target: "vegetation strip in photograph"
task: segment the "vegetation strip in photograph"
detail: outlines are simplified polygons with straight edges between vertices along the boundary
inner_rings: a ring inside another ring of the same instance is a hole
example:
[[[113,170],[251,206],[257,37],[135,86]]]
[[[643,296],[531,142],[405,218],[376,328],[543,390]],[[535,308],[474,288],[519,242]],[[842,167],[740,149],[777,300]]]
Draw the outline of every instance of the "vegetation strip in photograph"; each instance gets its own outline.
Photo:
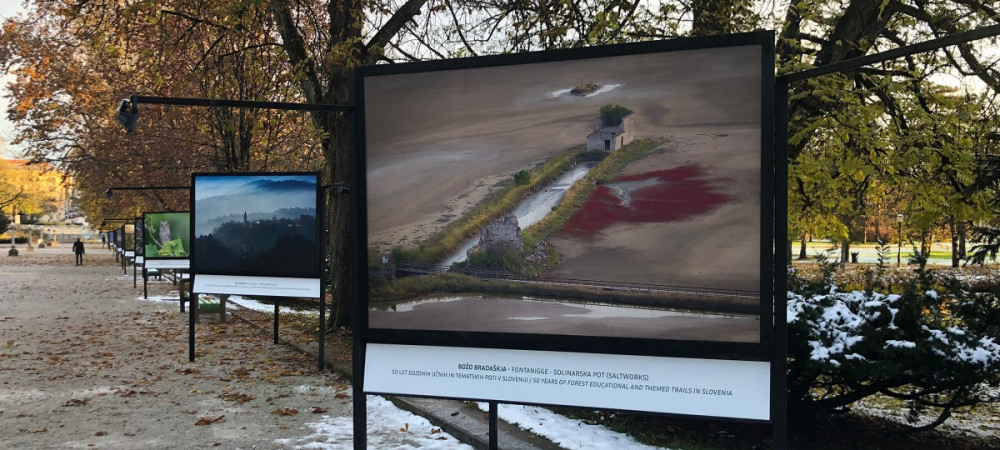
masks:
[[[424,264],[434,264],[439,262],[462,245],[464,241],[478,234],[487,223],[511,211],[528,195],[535,190],[551,182],[576,164],[583,148],[577,147],[546,160],[530,171],[530,178],[524,183],[526,176],[519,172],[516,176],[518,181],[509,184],[472,208],[460,219],[453,222],[415,248],[398,248],[394,250],[396,260]]]
[[[629,163],[644,158],[662,146],[663,141],[648,139],[638,139],[619,150],[611,153],[593,168],[585,178],[568,189],[559,205],[541,221],[523,231],[526,247],[531,248],[556,233],[586,202],[597,187],[596,183],[584,181],[590,180],[600,183],[611,181]]]

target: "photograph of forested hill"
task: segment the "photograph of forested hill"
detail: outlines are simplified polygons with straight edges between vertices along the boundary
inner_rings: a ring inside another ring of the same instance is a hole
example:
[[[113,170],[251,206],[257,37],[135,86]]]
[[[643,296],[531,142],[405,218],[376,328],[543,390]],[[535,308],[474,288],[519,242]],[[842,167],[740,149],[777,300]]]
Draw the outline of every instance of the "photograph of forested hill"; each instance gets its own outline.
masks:
[[[194,240],[191,266],[196,273],[242,275],[290,276],[312,278],[319,276],[319,256],[317,210],[317,175],[302,175],[266,174],[262,175],[196,175],[194,181]]]

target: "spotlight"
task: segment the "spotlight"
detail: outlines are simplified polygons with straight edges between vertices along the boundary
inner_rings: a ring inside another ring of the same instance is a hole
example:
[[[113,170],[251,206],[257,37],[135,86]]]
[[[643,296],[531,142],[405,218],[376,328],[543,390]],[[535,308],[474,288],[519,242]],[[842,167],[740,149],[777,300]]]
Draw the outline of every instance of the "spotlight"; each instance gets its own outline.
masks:
[[[111,199],[113,195],[113,190],[110,188],[108,188],[105,192],[104,194],[106,198],[107,199]]]
[[[134,129],[140,115],[137,103],[133,103],[130,99],[123,99],[116,115],[116,119],[125,130],[127,134],[131,133]]]

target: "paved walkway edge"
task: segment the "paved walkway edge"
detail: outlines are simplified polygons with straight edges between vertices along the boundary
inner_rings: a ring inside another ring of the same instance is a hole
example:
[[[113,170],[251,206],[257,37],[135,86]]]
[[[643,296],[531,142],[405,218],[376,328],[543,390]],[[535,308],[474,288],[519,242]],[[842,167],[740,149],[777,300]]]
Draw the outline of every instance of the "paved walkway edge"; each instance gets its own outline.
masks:
[[[422,417],[460,441],[478,450],[488,450],[489,426],[487,414],[469,403],[455,400],[428,398],[386,396],[390,401],[400,408]],[[509,450],[555,450],[563,448],[543,437],[534,435],[512,424],[499,420],[498,448]],[[282,338],[279,331],[279,343],[284,344],[303,354],[318,358],[318,346],[314,345],[307,346]],[[328,369],[341,374],[353,381],[353,375],[349,366],[332,362],[329,358],[324,358],[324,364]],[[248,324],[269,336],[273,336],[273,330],[265,328],[233,312],[231,316]],[[238,310],[243,308],[236,305],[226,305]]]

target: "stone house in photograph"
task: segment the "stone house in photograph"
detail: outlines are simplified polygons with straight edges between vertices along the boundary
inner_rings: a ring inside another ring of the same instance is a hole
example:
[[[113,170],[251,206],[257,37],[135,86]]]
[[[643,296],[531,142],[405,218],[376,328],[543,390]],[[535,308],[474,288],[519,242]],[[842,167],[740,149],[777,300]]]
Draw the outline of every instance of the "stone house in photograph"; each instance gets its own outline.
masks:
[[[613,151],[620,149],[635,139],[634,112],[630,112],[621,119],[620,123],[613,125],[606,124],[603,115],[597,115],[595,131],[587,136],[587,150],[592,151],[596,150]]]
[[[474,248],[470,250],[469,254],[479,251],[490,251],[494,252],[502,250],[504,246],[512,247],[518,251],[523,251],[524,246],[524,242],[516,215],[509,214],[488,224],[482,230],[479,242]]]

